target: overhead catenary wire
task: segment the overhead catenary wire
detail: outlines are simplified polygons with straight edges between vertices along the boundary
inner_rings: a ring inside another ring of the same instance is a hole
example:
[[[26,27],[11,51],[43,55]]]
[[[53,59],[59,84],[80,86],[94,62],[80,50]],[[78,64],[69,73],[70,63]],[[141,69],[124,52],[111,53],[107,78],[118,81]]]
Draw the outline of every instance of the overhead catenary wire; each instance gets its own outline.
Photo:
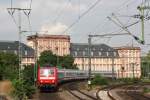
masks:
[[[125,5],[127,4],[128,5],[132,4],[138,0],[126,0],[125,2],[121,3],[122,4],[118,6],[111,12],[116,13],[116,10],[117,12],[121,10],[124,6]],[[96,25],[96,27],[91,31],[86,34],[93,33],[94,33],[94,29],[95,31],[98,27],[99,26],[104,27],[104,26],[108,21],[108,19],[106,23],[105,21],[105,23],[101,25],[101,24]],[[102,19],[105,20],[105,19],[106,18]],[[95,32],[95,34],[96,34],[96,33]]]
[[[27,17],[29,27],[29,31],[32,32],[32,27],[30,18],[30,14],[25,12],[24,10],[24,12]],[[32,34],[31,33],[31,35],[32,35]]]
[[[29,11],[23,10],[24,13],[27,17],[29,28],[29,32],[33,33],[32,32],[32,27],[30,17],[31,14],[29,13],[31,13],[32,5],[33,0],[30,0],[29,7],[30,10]],[[32,35],[32,34],[31,33],[31,35]]]
[[[28,17],[26,18],[28,18],[29,30],[32,31],[32,27],[31,22],[29,14]],[[32,9],[32,4],[33,0],[31,0],[30,3],[30,9]],[[31,11],[30,12],[31,14]],[[31,33],[31,35],[32,35],[32,34]]]
[[[78,18],[80,18],[80,2],[81,4],[80,0],[78,0],[78,6],[79,4],[78,9]]]
[[[12,9],[13,5],[13,0],[9,1],[12,3],[10,3],[11,5],[10,6]]]
[[[120,22],[120,20],[115,16],[114,16],[115,14],[113,12],[113,15],[118,22],[119,22],[119,24],[113,20],[109,17],[106,17],[112,20],[115,24],[123,29],[128,32],[132,35],[131,33],[127,28],[132,26],[140,22],[140,20],[137,21],[132,23],[133,24],[126,25],[126,26],[122,24],[124,23]],[[128,24],[130,19],[135,16],[129,16],[121,15],[123,16],[120,15],[119,17],[130,17],[130,18],[127,22],[126,24]],[[131,5],[133,3],[138,0],[133,0],[135,1],[130,2]],[[128,3],[128,5],[129,5],[129,4]],[[127,5],[127,7],[128,7],[128,6]]]
[[[8,10],[7,8],[8,12],[12,18],[14,23],[15,23],[16,27],[18,27],[18,25],[13,15],[14,15],[15,10],[11,9]],[[13,0],[10,0],[10,8],[14,7],[13,6]]]
[[[15,10],[14,8],[13,10],[13,0],[10,0],[10,8],[6,9],[8,10],[8,12],[12,18],[14,23],[15,23],[16,27],[18,27],[18,24],[14,16]],[[24,14],[26,15],[28,19],[29,26],[30,32],[32,30],[31,27],[31,25],[30,16],[29,16],[31,12],[31,10],[33,0],[30,0],[29,8],[30,10],[23,10]]]
[[[95,30],[95,34],[96,34],[96,30],[99,29],[99,26],[101,30],[102,29],[107,25],[109,21],[108,20],[104,20],[106,21],[102,24],[101,23],[97,24],[91,32],[88,33],[94,33],[94,29]]]
[[[124,30],[120,29],[112,32],[108,32],[104,34],[113,34],[111,35],[118,33],[120,33]],[[95,42],[97,41],[102,38],[99,38],[99,39],[92,41]],[[113,37],[107,37],[105,38],[111,39]],[[108,39],[108,41],[109,41],[109,40]]]
[[[73,22],[67,29],[62,32],[62,34],[64,34],[70,29],[77,23],[79,22],[81,18],[83,18],[86,14],[90,13],[88,12],[90,11],[98,4],[100,4],[98,3],[102,0],[97,0],[94,4],[90,6],[87,10],[80,15],[78,19]]]
[[[56,17],[53,19],[52,24],[55,24],[62,15],[64,11],[68,6],[70,4],[71,0],[67,0],[69,1],[65,3],[63,7],[62,5],[61,9],[59,5],[58,9],[54,12],[57,12]],[[59,11],[57,10],[60,9]]]
[[[123,6],[127,4],[128,5],[133,3],[138,0],[133,0],[132,2],[129,0],[127,0],[120,5],[116,7],[114,11],[111,12],[115,13],[117,12],[115,11],[120,11],[121,9],[121,8],[125,7]],[[106,24],[103,25],[99,24],[92,30],[95,31],[93,30],[99,28],[97,27],[101,25],[102,27]],[[92,32],[93,31],[89,32],[92,33]],[[120,10],[118,10],[118,9],[119,9]],[[111,13],[111,14],[112,14],[113,13]],[[109,15],[108,14],[108,16],[109,16]],[[108,20],[107,21],[108,23]]]
[[[118,6],[113,12],[112,10],[112,13],[116,13],[115,14],[121,10],[126,6],[124,5],[128,5],[128,6],[135,3],[136,2],[138,1],[136,0],[132,0],[134,1],[128,0],[127,0],[124,2],[120,5],[119,4],[119,8]]]
[[[145,0],[145,5],[148,7],[150,7],[149,2],[149,0]],[[145,17],[146,15],[147,17],[149,13],[149,9],[148,11],[147,9]],[[146,4],[147,2],[147,6]]]
[[[137,21],[131,24],[124,26],[126,25],[123,25],[119,20],[119,23],[118,23],[110,18],[110,17],[107,18],[111,20],[118,26],[122,28],[117,31],[116,31],[109,33],[105,33],[107,34],[120,33],[124,30],[127,31],[131,36],[132,34],[131,33],[127,28],[132,26],[140,22],[141,21]],[[118,20],[118,19],[117,18],[117,20]]]
[[[14,23],[15,23],[16,27],[18,27],[17,21],[15,19],[13,15],[15,11],[16,10],[8,10],[8,12],[12,18]]]
[[[124,26],[122,26],[110,17],[106,17],[118,26],[126,31],[130,34],[131,34],[129,30],[128,32],[128,29]]]
[[[30,10],[32,8],[32,4],[33,0],[30,0],[30,8],[29,6]]]
[[[126,25],[131,21],[132,17],[130,17],[126,20],[128,21],[124,24]],[[130,12],[129,11],[129,6],[127,4],[126,8],[127,6],[127,10],[126,13]]]
[[[112,14],[113,17],[119,22],[118,27],[120,23],[120,27],[130,34],[132,35],[132,33],[128,30],[127,26],[126,28],[125,25],[114,15],[116,14]],[[111,19],[114,23],[115,21]],[[117,23],[116,22],[116,24],[117,24]]]

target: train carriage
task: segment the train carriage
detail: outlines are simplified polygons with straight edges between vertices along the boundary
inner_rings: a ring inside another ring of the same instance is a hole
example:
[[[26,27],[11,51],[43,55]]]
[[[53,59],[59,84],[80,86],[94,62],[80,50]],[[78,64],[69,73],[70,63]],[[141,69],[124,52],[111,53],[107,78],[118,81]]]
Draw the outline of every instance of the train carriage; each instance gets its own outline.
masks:
[[[59,83],[66,81],[77,80],[84,79],[88,79],[88,71],[79,70],[69,69],[58,69],[57,67],[53,67],[47,66],[49,67],[39,67],[38,70],[38,76],[37,83],[38,87],[52,87],[57,88]],[[108,78],[112,77],[112,72],[110,71],[111,72],[97,71],[92,71],[91,73],[91,77],[94,77],[95,74],[100,74],[104,77],[110,77]],[[116,74],[114,74],[114,77],[116,77]]]

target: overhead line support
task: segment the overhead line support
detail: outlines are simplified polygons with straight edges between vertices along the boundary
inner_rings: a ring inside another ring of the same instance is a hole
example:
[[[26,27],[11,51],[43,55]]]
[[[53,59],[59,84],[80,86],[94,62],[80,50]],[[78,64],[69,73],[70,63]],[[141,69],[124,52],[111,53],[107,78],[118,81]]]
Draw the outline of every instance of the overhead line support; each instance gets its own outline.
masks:
[[[20,30],[22,30],[21,25],[21,19],[22,21],[21,16],[21,11],[29,11],[28,13],[31,14],[29,13],[31,10],[32,9],[28,9],[14,8],[7,8],[8,12],[12,17],[16,10],[18,11],[18,27],[17,25],[18,29],[18,50],[19,64],[19,79],[23,78],[22,77],[22,72],[21,72],[23,68],[21,61],[22,61],[22,51],[21,38],[22,31]]]

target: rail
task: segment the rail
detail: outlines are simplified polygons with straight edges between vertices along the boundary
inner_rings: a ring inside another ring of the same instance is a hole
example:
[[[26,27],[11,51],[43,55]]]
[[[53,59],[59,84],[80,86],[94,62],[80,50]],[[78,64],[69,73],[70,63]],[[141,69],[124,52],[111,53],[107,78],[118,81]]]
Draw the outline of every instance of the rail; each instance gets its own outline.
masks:
[[[132,98],[136,100],[150,100],[150,97],[145,96],[139,92],[137,90],[144,85],[141,84],[137,87],[132,87],[130,86],[125,88],[125,94]]]
[[[87,97],[88,99],[91,99],[91,100],[99,100],[98,99],[90,95],[88,95],[87,93],[85,93],[79,90],[73,90],[79,93],[79,94],[81,94],[81,95],[79,95],[75,93],[71,90],[68,89],[67,90],[69,93],[72,94],[74,97],[78,98],[79,100],[86,100]],[[84,95],[85,97],[82,97],[81,95]],[[85,98],[86,97],[86,98]]]
[[[145,82],[143,83],[135,83],[137,84],[133,83],[125,84],[111,85],[106,87],[104,87],[100,89],[99,88],[96,94],[97,98],[99,98],[99,100],[103,100],[102,99],[98,94],[99,92],[103,90],[107,90],[107,94],[110,99],[112,100],[116,100],[110,93],[111,90],[119,87],[119,88],[123,86],[125,86],[132,85],[130,86],[137,85],[141,86],[144,85],[150,85],[150,83]],[[138,93],[135,91],[133,91],[137,94],[133,95],[130,93],[126,94],[128,95],[136,100],[150,100],[150,97],[147,97],[143,95]],[[141,99],[139,99],[139,96],[143,98]],[[136,90],[136,89],[135,88],[135,90]],[[135,96],[136,95],[138,96]],[[133,98],[133,96],[134,96],[134,97]]]

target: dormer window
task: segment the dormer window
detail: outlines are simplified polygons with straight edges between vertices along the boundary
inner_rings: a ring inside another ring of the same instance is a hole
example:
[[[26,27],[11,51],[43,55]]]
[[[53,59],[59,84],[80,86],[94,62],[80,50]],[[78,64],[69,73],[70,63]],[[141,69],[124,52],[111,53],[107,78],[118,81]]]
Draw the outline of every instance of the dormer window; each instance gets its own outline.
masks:
[[[99,56],[101,56],[101,52],[99,52]]]
[[[25,54],[27,57],[27,50],[25,50]]]
[[[83,51],[83,56],[85,56],[85,51]]]
[[[77,52],[76,51],[74,52],[75,56],[77,56]]]
[[[115,51],[114,54],[115,57],[117,55]]]
[[[109,52],[106,52],[107,56],[109,56]]]
[[[95,55],[93,54],[95,53],[91,52],[91,56]]]

